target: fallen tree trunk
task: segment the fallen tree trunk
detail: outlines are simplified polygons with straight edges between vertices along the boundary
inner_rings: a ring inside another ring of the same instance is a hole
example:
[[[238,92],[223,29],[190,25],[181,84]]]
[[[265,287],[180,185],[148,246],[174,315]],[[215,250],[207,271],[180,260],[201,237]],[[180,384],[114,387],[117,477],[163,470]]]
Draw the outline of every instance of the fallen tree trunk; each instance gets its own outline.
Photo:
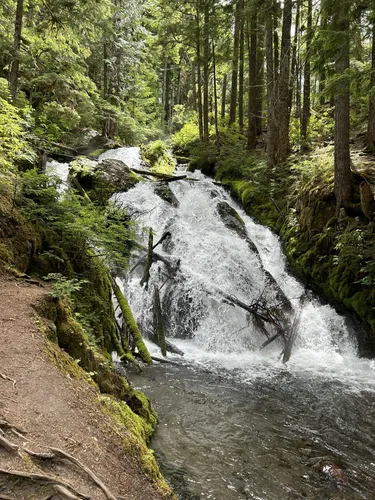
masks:
[[[146,346],[143,341],[141,334],[130,307],[125,297],[121,291],[114,278],[112,278],[112,287],[119,306],[123,316],[123,319],[128,329],[128,330],[134,341],[135,345],[139,352],[141,358],[144,362],[148,364],[152,364],[152,360],[149,352]]]
[[[290,329],[286,338],[286,342],[285,347],[283,353],[283,357],[282,362],[284,363],[288,362],[291,356],[291,353],[297,337],[298,335],[298,331],[301,319],[301,307],[295,316],[293,323]]]
[[[121,342],[114,331],[111,332],[111,339],[117,353],[119,357],[121,362],[126,361],[133,365],[140,371],[142,371],[141,366],[137,362],[134,357],[127,342],[124,344],[121,334],[121,329],[116,321],[117,330],[121,339]]]
[[[167,237],[171,236],[171,233],[169,232],[165,232],[167,233],[164,233],[160,240],[154,245],[153,246],[153,250],[163,242]],[[129,272],[130,273],[131,273],[140,265],[144,263],[145,263],[146,259],[147,258],[143,257],[142,258],[138,260],[134,266],[133,266]]]
[[[224,292],[220,290],[216,291],[229,302],[245,310],[257,318],[262,321],[273,325],[281,336],[284,336],[284,331],[281,325],[267,312],[259,312],[254,306],[248,305],[241,301],[237,298]]]
[[[142,175],[155,177],[159,179],[161,179],[166,182],[170,182],[180,180],[186,179],[188,175],[184,174],[179,176],[174,176],[166,174],[164,174],[156,172],[148,171],[141,169],[131,168],[131,171],[138,174]]]
[[[154,330],[156,339],[159,346],[161,350],[163,356],[167,355],[164,327],[162,315],[160,296],[159,289],[155,284],[154,291],[154,298],[153,303],[154,307],[153,311],[154,323]]]
[[[148,284],[150,277],[150,271],[153,261],[153,232],[151,226],[149,230],[148,255],[147,253],[146,265],[144,270],[144,274],[141,281],[140,280],[140,284],[142,287],[145,282],[146,286],[146,290],[148,290]]]

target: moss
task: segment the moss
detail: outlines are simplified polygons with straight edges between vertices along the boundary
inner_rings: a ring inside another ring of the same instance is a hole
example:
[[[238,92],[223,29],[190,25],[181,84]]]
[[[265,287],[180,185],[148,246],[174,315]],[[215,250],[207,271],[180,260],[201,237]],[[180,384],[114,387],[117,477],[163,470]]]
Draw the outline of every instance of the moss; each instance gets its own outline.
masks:
[[[152,364],[152,360],[148,350],[144,343],[139,329],[129,305],[126,299],[122,293],[118,285],[113,281],[113,289],[120,308],[122,312],[124,320],[131,336],[132,336],[141,358],[144,362],[148,364]]]
[[[130,387],[127,381],[114,372],[111,360],[108,357],[108,353],[100,348],[96,348],[91,345],[87,334],[80,324],[73,316],[72,311],[69,305],[66,301],[60,300],[56,301],[51,298],[47,298],[43,303],[38,306],[38,311],[41,316],[52,322],[56,325],[56,334],[55,338],[58,342],[58,345],[66,351],[75,363],[80,365],[92,378],[97,384],[101,392],[112,394],[122,400],[126,400],[130,397],[131,391]],[[43,331],[51,338],[44,325]]]
[[[105,397],[101,396],[100,400],[103,411],[113,419],[116,431],[122,440],[122,444],[126,452],[138,459],[143,470],[151,479],[160,493],[165,498],[174,499],[176,498],[160,473],[157,463],[153,454],[146,444],[152,432],[152,426],[146,422],[132,411],[132,410],[126,403],[117,401],[110,397]]]
[[[105,149],[97,149],[89,153],[88,158],[92,160],[97,160],[101,154],[102,154],[107,150]]]
[[[42,241],[41,232],[24,218],[19,209],[14,205],[11,197],[11,193],[0,194],[0,267],[13,267],[25,273],[29,265],[30,260],[36,251],[41,247]]]
[[[175,163],[172,157],[168,151],[166,145],[163,141],[159,140],[150,143],[141,147],[141,155],[143,160],[150,169],[155,172],[159,173],[168,174],[173,174],[175,167]]]

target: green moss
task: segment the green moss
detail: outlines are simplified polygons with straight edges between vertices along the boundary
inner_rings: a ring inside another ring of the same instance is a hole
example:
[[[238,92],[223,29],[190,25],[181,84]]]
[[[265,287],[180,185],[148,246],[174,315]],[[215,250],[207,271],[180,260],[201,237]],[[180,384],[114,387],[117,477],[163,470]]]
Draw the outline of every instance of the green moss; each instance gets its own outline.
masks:
[[[112,398],[102,396],[100,400],[103,411],[113,419],[116,431],[122,440],[122,444],[126,452],[138,459],[143,470],[150,478],[153,482],[162,496],[165,498],[175,499],[175,496],[163,478],[160,472],[156,461],[151,450],[147,446],[146,444],[153,430],[152,425],[145,422],[142,418],[135,414],[132,410],[126,403],[117,401]]]
[[[157,173],[169,174],[169,175],[173,174],[175,167],[175,163],[172,157],[168,151],[166,145],[163,141],[159,140],[150,143],[141,147],[141,155],[143,160],[149,168],[153,171]]]
[[[144,362],[148,364],[152,364],[152,360],[148,350],[144,343],[139,329],[129,305],[126,299],[122,293],[118,285],[113,281],[113,289],[120,308],[122,312],[124,320],[131,336],[133,337],[135,344],[139,352],[141,358]]]
[[[88,154],[88,158],[92,160],[95,160],[99,158],[101,154],[102,154],[107,150],[105,149],[97,149]]]

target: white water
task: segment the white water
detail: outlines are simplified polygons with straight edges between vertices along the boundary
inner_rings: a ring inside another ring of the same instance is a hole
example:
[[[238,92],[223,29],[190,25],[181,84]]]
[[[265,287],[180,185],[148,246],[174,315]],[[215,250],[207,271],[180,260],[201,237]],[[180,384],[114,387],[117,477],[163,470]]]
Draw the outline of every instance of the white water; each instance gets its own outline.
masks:
[[[358,358],[356,344],[349,332],[344,319],[328,305],[322,305],[316,298],[310,298],[303,306],[298,338],[289,363],[283,366],[279,359],[281,345],[276,343],[260,352],[258,348],[265,339],[247,320],[245,311],[224,303],[214,291],[218,289],[234,295],[245,303],[250,303],[258,298],[265,286],[265,276],[257,256],[242,238],[225,227],[216,210],[217,201],[226,201],[239,212],[246,225],[247,233],[258,249],[264,268],[272,274],[280,287],[296,309],[300,298],[305,291],[302,285],[289,274],[278,237],[246,215],[225,191],[200,174],[195,173],[196,182],[180,181],[169,184],[180,203],[176,209],[155,195],[153,183],[141,183],[118,198],[132,213],[136,212],[146,245],[148,226],[153,228],[156,241],[166,231],[173,233],[168,248],[158,249],[159,253],[181,259],[180,277],[163,287],[162,293],[168,293],[168,300],[163,302],[164,311],[168,319],[169,337],[181,336],[181,327],[189,339],[173,338],[173,342],[185,351],[185,360],[215,370],[226,370],[228,377],[233,376],[245,382],[278,374],[286,370],[300,377],[320,377],[345,382],[349,389],[375,389],[375,362]],[[125,286],[131,306],[144,331],[151,328],[151,293],[140,288],[141,268],[138,273],[133,273]],[[106,152],[106,156],[129,162],[129,157],[137,161],[137,147]],[[159,277],[160,265],[153,265],[151,283],[164,283],[165,277]]]

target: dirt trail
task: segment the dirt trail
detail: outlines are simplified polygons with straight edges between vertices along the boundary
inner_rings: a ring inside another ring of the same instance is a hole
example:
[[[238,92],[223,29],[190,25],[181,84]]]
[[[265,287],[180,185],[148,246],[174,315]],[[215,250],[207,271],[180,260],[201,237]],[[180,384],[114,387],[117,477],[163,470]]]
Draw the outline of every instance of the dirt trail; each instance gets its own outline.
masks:
[[[126,455],[114,428],[112,419],[102,412],[98,400],[98,393],[95,388],[62,372],[53,362],[47,348],[44,335],[39,331],[33,306],[42,298],[46,291],[35,286],[0,277],[0,420],[6,420],[19,429],[24,430],[26,434],[2,427],[1,435],[14,444],[39,452],[48,452],[50,447],[59,448],[69,453],[79,460],[98,476],[117,498],[140,500],[157,500],[162,498],[147,477],[143,475],[136,460]],[[0,446],[0,469],[49,474],[72,484],[75,490],[92,499],[102,499],[107,498],[84,471],[65,459],[51,460],[30,459],[25,453],[9,452]],[[51,484],[46,486],[29,480],[15,480],[0,472],[0,498],[19,499],[57,499],[69,497],[59,495]]]

